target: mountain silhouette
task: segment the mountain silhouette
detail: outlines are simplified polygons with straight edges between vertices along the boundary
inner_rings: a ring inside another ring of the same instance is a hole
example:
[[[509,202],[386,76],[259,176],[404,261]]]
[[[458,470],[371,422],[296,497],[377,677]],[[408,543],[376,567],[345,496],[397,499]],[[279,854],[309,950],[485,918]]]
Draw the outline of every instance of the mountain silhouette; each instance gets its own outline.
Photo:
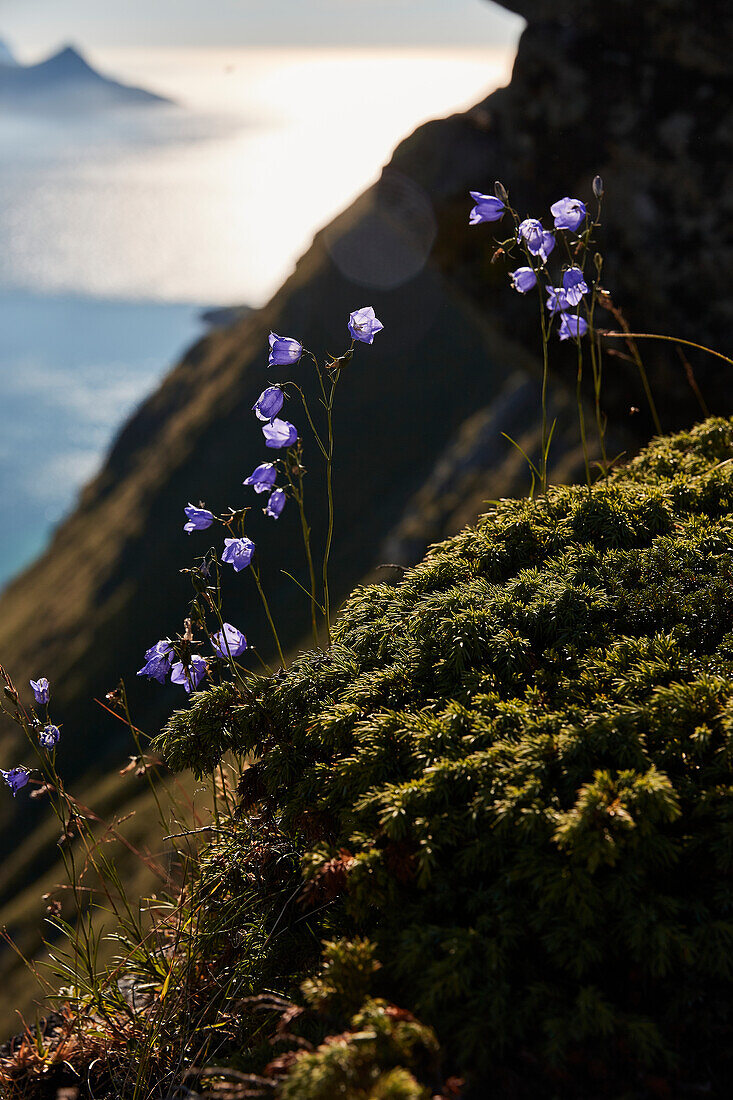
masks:
[[[144,89],[127,85],[105,76],[95,70],[77,49],[68,45],[43,61],[32,65],[17,65],[7,47],[0,43],[0,104],[7,109],[62,112],[98,110],[112,107],[163,104],[169,101]]]

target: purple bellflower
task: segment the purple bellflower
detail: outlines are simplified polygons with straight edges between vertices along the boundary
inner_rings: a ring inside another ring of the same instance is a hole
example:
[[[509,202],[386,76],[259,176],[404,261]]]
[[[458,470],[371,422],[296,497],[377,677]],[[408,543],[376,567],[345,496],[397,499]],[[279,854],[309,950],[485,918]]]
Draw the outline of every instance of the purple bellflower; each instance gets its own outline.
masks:
[[[270,491],[274,485],[277,477],[277,470],[274,463],[264,463],[257,466],[250,476],[244,480],[243,485],[252,485],[256,492],[259,493]]]
[[[298,362],[303,352],[302,344],[293,338],[281,337],[271,331],[269,338],[270,354],[269,352],[268,366],[277,365],[291,365]]]
[[[172,644],[169,638],[158,642],[145,652],[145,665],[138,671],[137,676],[146,676],[163,684],[170,670],[175,654]]]
[[[279,413],[283,406],[284,400],[284,396],[282,390],[276,386],[272,386],[267,388],[261,393],[252,410],[260,421],[270,421]]]
[[[188,522],[184,526],[184,530],[189,533],[196,531],[205,530],[211,526],[214,521],[213,513],[206,509],[197,507],[189,503],[184,509],[185,514]]]
[[[567,311],[570,307],[564,288],[548,287],[547,292],[548,296],[546,305],[548,310],[551,314]]]
[[[205,659],[197,655],[193,655],[190,659],[190,664],[186,666],[180,661],[173,665],[171,671],[171,683],[181,684],[189,694],[199,685],[206,675],[207,667]]]
[[[48,724],[39,732],[39,741],[41,746],[49,750],[55,748],[59,741],[61,736],[59,728],[52,724]]]
[[[555,238],[552,232],[548,231],[543,231],[542,245],[538,254],[543,262],[546,263],[556,244]]]
[[[550,209],[554,219],[555,228],[576,232],[586,219],[586,206],[581,200],[565,197],[552,205]]]
[[[270,496],[266,506],[263,510],[265,515],[278,520],[284,508],[286,501],[286,495],[284,489],[278,487]]]
[[[518,237],[524,240],[531,255],[538,255],[542,252],[544,244],[545,231],[540,221],[536,219],[526,219],[520,223],[518,230]]]
[[[296,428],[291,423],[275,418],[270,422],[263,424],[262,429],[266,443],[266,447],[273,449],[280,449],[292,446],[298,440],[298,433]]]
[[[584,279],[583,271],[578,267],[574,266],[567,269],[563,275],[563,286],[566,300],[571,307],[577,306],[584,294],[588,293],[588,287]]]
[[[48,679],[42,677],[37,681],[30,681],[30,685],[33,691],[35,702],[40,705],[48,704],[50,697],[50,685]]]
[[[221,562],[231,564],[236,572],[241,571],[249,566],[255,550],[255,543],[247,537],[241,538],[225,538],[225,548],[221,556]]]
[[[247,642],[243,633],[230,624],[224,623],[222,629],[212,636],[212,643],[217,654],[223,659],[233,658],[242,654],[247,648]]]
[[[367,306],[354,311],[349,316],[348,329],[353,339],[369,344],[373,343],[374,336],[385,327],[376,317],[373,307]]]
[[[521,294],[525,294],[531,290],[536,286],[537,280],[534,270],[530,267],[521,267],[510,273],[510,276],[513,288]]]
[[[27,785],[29,777],[29,773],[23,766],[13,768],[7,771],[0,769],[0,773],[11,790],[14,797],[18,791]]]
[[[475,191],[471,191],[470,195],[475,204],[469,215],[469,225],[476,225],[485,222],[496,222],[504,216],[506,209],[504,202],[495,196],[488,195]]]
[[[575,315],[570,313],[563,313],[561,317],[560,327],[558,333],[560,340],[575,339],[583,336],[588,330],[588,325],[584,318]]]

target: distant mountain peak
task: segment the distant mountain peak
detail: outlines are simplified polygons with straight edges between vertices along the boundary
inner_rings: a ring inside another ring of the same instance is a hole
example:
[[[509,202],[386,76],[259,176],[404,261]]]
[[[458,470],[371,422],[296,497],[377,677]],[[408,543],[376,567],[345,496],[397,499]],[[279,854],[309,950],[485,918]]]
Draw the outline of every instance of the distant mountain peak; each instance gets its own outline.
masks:
[[[12,109],[74,113],[128,105],[148,105],[171,102],[143,89],[123,84],[96,71],[77,48],[68,44],[40,62],[28,66],[15,63],[9,50],[4,51],[0,41],[0,103]]]
[[[57,52],[35,67],[37,68],[54,69],[64,74],[73,75],[87,75],[95,73],[93,69],[79,51],[71,45],[66,45]]]

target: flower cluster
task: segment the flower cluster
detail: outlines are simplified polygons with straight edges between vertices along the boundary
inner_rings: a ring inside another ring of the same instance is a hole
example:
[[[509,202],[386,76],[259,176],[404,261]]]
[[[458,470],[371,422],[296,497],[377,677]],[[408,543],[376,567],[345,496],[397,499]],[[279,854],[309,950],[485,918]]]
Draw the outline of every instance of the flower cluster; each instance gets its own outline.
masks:
[[[547,265],[561,234],[566,234],[567,254],[582,252],[584,257],[593,226],[585,204],[579,199],[567,196],[552,204],[550,211],[553,218],[553,229],[546,229],[541,220],[534,218],[519,219],[509,205],[505,189],[497,184],[497,195],[493,196],[475,192],[469,192],[475,204],[469,215],[469,224],[476,225],[486,222],[498,222],[510,213],[515,219],[515,234],[502,245],[503,251],[511,251],[512,245],[518,245],[524,253],[527,262],[509,273],[512,286],[518,293],[525,295],[540,285],[547,297],[546,307],[552,318],[558,317],[558,333],[560,340],[578,339],[588,333],[589,323],[580,311],[585,305],[585,295],[590,292],[582,267],[573,261],[562,272],[560,287],[550,277]],[[603,191],[601,179],[597,176],[593,185],[594,193],[599,200]]]
[[[45,707],[47,719],[45,723],[38,718],[35,711],[31,711],[31,716],[28,720],[27,728],[30,736],[32,731],[33,735],[37,737],[40,747],[48,751],[54,750],[61,739],[61,732],[59,727],[48,720],[48,707],[51,695],[50,684],[46,677],[40,677],[36,681],[30,680],[30,686],[33,693],[35,704],[39,707]],[[0,774],[14,796],[27,785],[30,779],[31,771],[24,766],[17,766],[8,770],[0,769]]]
[[[300,442],[297,427],[280,416],[286,400],[287,383],[269,385],[262,391],[251,409],[261,425],[266,448],[280,452],[297,446],[293,465],[280,459],[259,464],[243,482],[258,494],[267,493],[268,499],[263,511],[265,516],[277,520],[283,512],[288,496],[288,489],[277,486],[278,466],[287,474],[290,489],[302,510],[302,475],[304,470],[300,463]],[[160,640],[146,651],[144,663],[136,675],[163,683],[169,678],[172,683],[181,684],[189,693],[197,688],[209,671],[207,659],[191,652],[191,636],[176,643],[169,638]],[[256,549],[254,541],[243,533],[244,517],[248,508],[219,518],[203,505],[188,503],[183,510],[186,518],[184,532],[206,531],[217,521],[223,523],[229,533],[220,556],[221,563],[230,565],[237,574],[252,564]],[[371,305],[353,311],[349,316],[348,329],[352,339],[351,349],[340,359],[335,359],[327,364],[327,372],[336,377],[341,367],[350,360],[356,340],[369,345],[384,327]],[[270,332],[268,366],[295,366],[305,354],[314,358],[297,339]],[[210,637],[217,658],[228,660],[238,657],[248,648],[244,633],[225,622],[220,630]],[[308,413],[309,421],[323,454],[327,454]],[[293,477],[293,466],[301,480],[301,490],[298,494]],[[48,745],[52,740],[54,727],[48,727],[45,735]],[[302,396],[307,413],[308,407],[300,387],[295,387]],[[208,565],[197,571],[208,576]],[[40,693],[46,681],[41,680],[37,686]],[[257,583],[259,588],[259,574],[256,570]]]

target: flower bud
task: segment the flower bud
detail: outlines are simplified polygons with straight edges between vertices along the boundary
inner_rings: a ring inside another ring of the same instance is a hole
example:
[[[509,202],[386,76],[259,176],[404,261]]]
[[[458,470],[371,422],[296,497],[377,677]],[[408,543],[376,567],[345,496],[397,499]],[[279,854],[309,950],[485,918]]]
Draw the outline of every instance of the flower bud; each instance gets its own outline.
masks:
[[[495,182],[494,192],[495,196],[501,201],[506,204],[508,203],[508,194],[506,189],[500,181]]]
[[[600,175],[596,175],[593,180],[592,187],[594,196],[599,200],[603,197],[604,192],[603,181]]]

